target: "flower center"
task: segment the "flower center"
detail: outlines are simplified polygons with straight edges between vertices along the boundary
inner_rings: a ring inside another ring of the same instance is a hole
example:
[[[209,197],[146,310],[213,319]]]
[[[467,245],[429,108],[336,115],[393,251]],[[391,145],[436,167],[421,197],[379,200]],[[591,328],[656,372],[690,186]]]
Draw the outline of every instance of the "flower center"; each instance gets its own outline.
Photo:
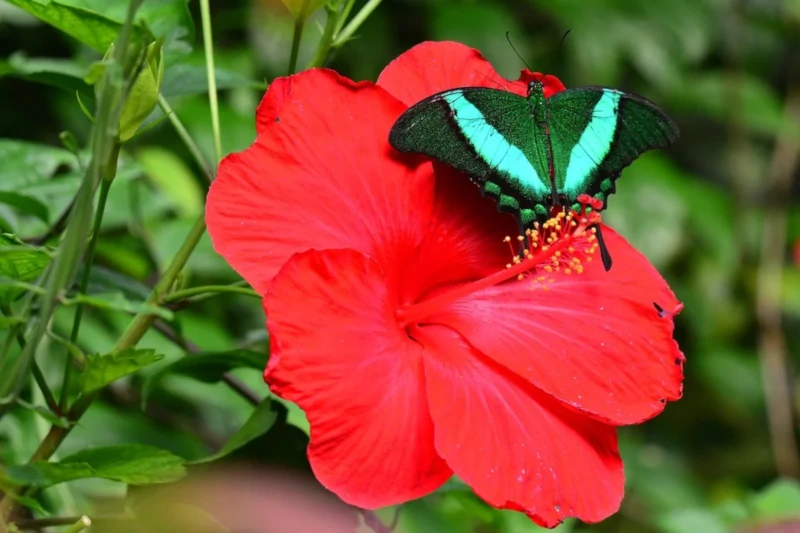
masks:
[[[513,259],[501,270],[483,278],[458,286],[425,300],[401,307],[396,311],[396,320],[404,328],[421,322],[427,317],[467,295],[507,281],[530,279],[530,290],[548,290],[548,284],[555,282],[553,274],[565,275],[580,274],[584,271],[585,263],[592,261],[592,257],[599,248],[596,225],[601,222],[600,211],[603,205],[602,201],[587,195],[579,195],[578,200],[581,206],[580,211],[571,210],[567,212],[560,208],[554,208],[552,217],[542,224],[535,223],[533,228],[513,240],[509,235],[503,241],[508,243]]]

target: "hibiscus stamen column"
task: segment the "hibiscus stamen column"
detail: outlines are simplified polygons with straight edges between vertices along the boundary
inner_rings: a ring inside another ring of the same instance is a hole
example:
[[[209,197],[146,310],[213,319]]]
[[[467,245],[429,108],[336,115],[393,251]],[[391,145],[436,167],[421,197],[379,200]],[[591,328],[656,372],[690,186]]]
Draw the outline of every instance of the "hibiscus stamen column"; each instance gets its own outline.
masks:
[[[513,239],[507,235],[503,241],[509,244],[513,258],[506,268],[490,275],[439,294],[432,298],[399,308],[396,313],[396,318],[401,327],[407,327],[418,323],[438,310],[465,296],[481,290],[513,279],[522,280],[528,275],[533,275],[530,288],[548,290],[547,284],[555,281],[547,275],[558,272],[568,275],[584,272],[584,262],[591,262],[598,245],[595,226],[601,223],[600,211],[603,202],[583,194],[579,199],[581,206],[580,212],[555,211],[552,217],[542,224],[537,223],[516,239],[525,245],[522,258],[517,254],[511,244]]]

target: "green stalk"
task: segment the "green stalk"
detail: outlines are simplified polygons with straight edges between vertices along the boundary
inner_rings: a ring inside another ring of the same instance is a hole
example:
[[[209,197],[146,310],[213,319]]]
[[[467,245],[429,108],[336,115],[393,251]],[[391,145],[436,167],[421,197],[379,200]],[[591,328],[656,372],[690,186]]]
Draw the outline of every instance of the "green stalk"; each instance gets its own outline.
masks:
[[[201,167],[208,182],[213,181],[213,172],[199,147],[191,137],[188,131],[183,124],[168,102],[163,96],[159,94],[158,101],[161,108],[181,139],[184,143],[198,165]]]
[[[55,400],[55,397],[48,385],[42,371],[34,357],[31,361],[31,368],[35,382],[42,393],[48,408],[55,414],[60,416],[62,412]],[[12,338],[16,338],[20,348],[24,350],[26,343],[22,330],[21,325],[13,327],[12,334],[7,337],[7,341],[11,341]],[[5,316],[12,316],[12,309],[7,305],[3,305],[0,309]]]
[[[222,157],[221,139],[215,73],[213,51],[213,41],[211,27],[211,21],[209,0],[200,0],[201,16],[202,27],[207,73],[210,106],[211,110],[212,128],[214,143],[215,164],[218,164]]]
[[[320,40],[314,57],[307,68],[322,67],[327,61],[335,35],[336,28],[339,23],[339,11],[334,7],[326,5],[325,9],[327,16],[326,23],[322,36]]]
[[[86,294],[90,278],[91,270],[93,264],[105,209],[110,189],[117,170],[117,162],[121,146],[119,142],[114,142],[111,155],[100,188],[97,207],[92,228],[92,235],[85,255],[83,271],[78,291],[79,294]],[[59,402],[59,406],[62,411],[66,410],[74,365],[73,355],[69,351],[65,361],[64,374]],[[80,329],[84,308],[83,303],[78,303],[74,316],[71,334],[69,339],[71,344],[76,344]]]
[[[163,304],[171,304],[199,295],[209,295],[227,293],[240,294],[256,298],[261,299],[261,295],[252,289],[245,287],[241,287],[229,285],[211,285],[207,286],[198,286],[176,291],[170,294],[163,299]]]
[[[338,36],[341,32],[345,22],[346,22],[355,3],[355,0],[347,0],[345,5],[340,14],[337,18],[338,19],[335,28],[334,35]]]
[[[357,30],[372,13],[381,4],[382,0],[369,0],[357,14],[353,18],[341,32],[337,34],[335,39],[331,46],[334,49],[341,47],[344,43],[350,39]]]
[[[305,25],[305,16],[301,15],[295,21],[292,41],[291,52],[288,70],[288,75],[294,74],[296,70],[298,56],[299,54],[299,49]]]
[[[65,533],[79,533],[87,528],[92,525],[92,521],[86,516],[82,516],[79,520],[75,522],[72,526],[63,531]]]

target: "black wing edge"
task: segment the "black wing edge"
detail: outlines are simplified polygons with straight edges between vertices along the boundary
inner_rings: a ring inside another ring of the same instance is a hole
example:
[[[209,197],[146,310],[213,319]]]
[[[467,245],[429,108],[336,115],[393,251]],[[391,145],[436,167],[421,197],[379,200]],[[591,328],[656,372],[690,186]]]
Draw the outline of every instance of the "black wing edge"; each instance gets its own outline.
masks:
[[[403,112],[393,125],[389,134],[389,142],[392,147],[401,152],[414,152],[413,150],[403,147],[402,138],[412,130],[415,125],[415,119],[420,112],[431,105],[439,105],[442,101],[444,96],[452,93],[478,90],[481,91],[487,91],[510,92],[510,91],[486,87],[474,86],[468,86],[445,90],[425,98],[416,103]]]

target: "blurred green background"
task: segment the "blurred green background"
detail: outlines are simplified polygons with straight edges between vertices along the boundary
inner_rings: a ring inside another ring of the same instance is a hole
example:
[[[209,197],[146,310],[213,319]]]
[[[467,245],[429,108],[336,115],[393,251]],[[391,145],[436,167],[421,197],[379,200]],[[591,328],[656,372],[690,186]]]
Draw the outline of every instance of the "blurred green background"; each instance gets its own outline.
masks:
[[[624,172],[605,219],[657,265],[686,307],[677,320],[676,335],[687,358],[684,398],[648,424],[619,430],[627,477],[627,492],[620,513],[592,527],[568,520],[558,532],[800,532],[797,366],[800,361],[800,269],[791,252],[800,238],[800,185],[797,180],[800,143],[800,0],[384,0],[350,42],[337,51],[328,64],[350,78],[374,80],[387,62],[422,40],[457,40],[479,49],[501,74],[514,79],[523,65],[505,40],[506,30],[531,69],[557,75],[567,85],[608,85],[642,94],[667,109],[681,127],[682,139],[670,149],[645,155]],[[48,210],[36,217],[0,203],[0,226],[26,240],[41,234],[60,214],[77,190],[81,170],[58,136],[66,130],[84,147],[91,124],[76,99],[91,102],[93,89],[82,81],[98,53],[0,0],[0,174],[0,189],[37,198]],[[260,302],[247,296],[223,295],[176,311],[175,328],[188,345],[152,331],[141,343],[168,356],[164,362],[110,387],[64,443],[62,455],[93,445],[132,442],[155,444],[192,459],[218,446],[250,415],[247,403],[214,378],[176,371],[155,382],[145,410],[141,408],[141,388],[148,376],[191,351],[223,351],[235,348],[263,349],[267,340]],[[96,293],[120,292],[143,299],[203,208],[206,185],[201,172],[172,128],[155,112],[147,129],[124,147],[118,180],[112,188],[91,286]],[[223,153],[245,149],[254,139],[254,111],[269,80],[286,73],[294,21],[280,0],[212,1]],[[171,21],[163,92],[210,161],[214,159],[197,2],[189,1],[189,14]],[[492,510],[459,483],[450,483],[437,493],[404,506],[399,530],[410,532],[520,533],[539,530],[520,514]],[[306,427],[301,413],[290,406],[288,420],[239,451],[237,458],[307,468],[303,454]],[[0,463],[25,462],[50,424],[30,410],[17,407],[0,425]],[[45,490],[43,507],[56,515],[87,511],[89,503],[124,497],[125,485],[90,479]],[[130,315],[118,310],[90,310],[78,343],[86,353],[108,350],[128,322]],[[185,285],[225,284],[239,279],[205,240],[191,259]],[[311,15],[301,44],[299,66],[311,61],[325,21],[324,9]],[[59,381],[64,349],[51,339],[38,355],[49,380]],[[62,308],[51,325],[56,336],[68,337],[73,310]],[[237,369],[236,374],[262,396],[267,393],[257,369]],[[83,1],[91,9],[124,2]],[[33,387],[26,393],[32,403],[42,403]],[[392,510],[380,515],[390,522]]]

